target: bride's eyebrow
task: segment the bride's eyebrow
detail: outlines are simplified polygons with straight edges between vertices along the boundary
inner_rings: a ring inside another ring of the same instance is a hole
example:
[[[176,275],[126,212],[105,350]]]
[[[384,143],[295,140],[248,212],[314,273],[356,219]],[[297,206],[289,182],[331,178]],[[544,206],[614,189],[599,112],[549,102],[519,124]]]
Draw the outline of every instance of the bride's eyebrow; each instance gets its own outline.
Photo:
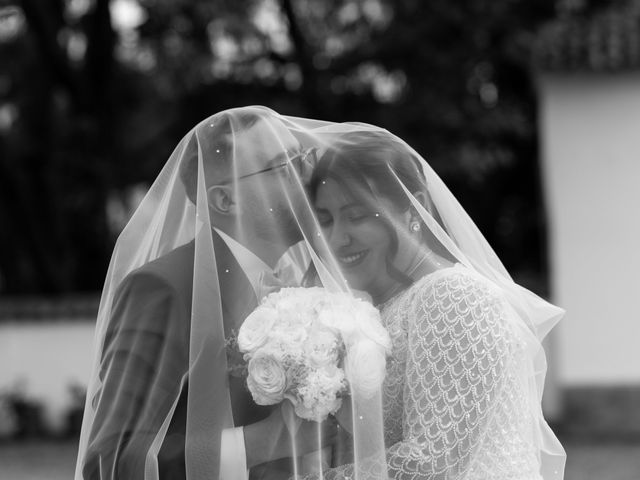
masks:
[[[363,205],[359,203],[354,202],[350,202],[350,203],[343,205],[338,209],[342,212],[354,209],[365,209],[367,208]],[[316,213],[323,213],[330,214],[330,210],[327,208],[320,206],[314,206],[314,209]]]
[[[343,211],[354,209],[366,209],[365,205],[355,202],[351,202],[341,207],[340,210]]]

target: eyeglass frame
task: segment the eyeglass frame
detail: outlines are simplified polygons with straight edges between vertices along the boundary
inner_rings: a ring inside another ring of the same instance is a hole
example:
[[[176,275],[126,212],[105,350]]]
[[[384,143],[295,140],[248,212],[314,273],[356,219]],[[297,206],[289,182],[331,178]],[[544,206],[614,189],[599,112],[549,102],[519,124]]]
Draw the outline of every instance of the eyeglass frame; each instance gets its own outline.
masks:
[[[309,155],[313,155],[315,161],[317,161],[317,147],[310,147],[290,157],[288,157],[286,162],[259,170],[255,172],[250,173],[239,176],[221,183],[226,184],[246,178],[260,174],[264,173],[291,165],[294,160],[300,157],[303,157],[303,165]],[[289,155],[289,152],[285,152],[285,154]]]

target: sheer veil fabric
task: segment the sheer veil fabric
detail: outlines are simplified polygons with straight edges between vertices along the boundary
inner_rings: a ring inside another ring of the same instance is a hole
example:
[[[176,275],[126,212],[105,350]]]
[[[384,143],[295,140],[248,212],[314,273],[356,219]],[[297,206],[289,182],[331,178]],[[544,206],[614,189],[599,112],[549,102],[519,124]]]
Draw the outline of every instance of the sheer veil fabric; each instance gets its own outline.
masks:
[[[543,418],[540,403],[546,367],[541,341],[564,312],[516,284],[468,215],[424,159],[405,142],[381,128],[361,123],[335,123],[281,115],[266,107],[254,106],[222,111],[202,121],[183,137],[118,239],[106,277],[96,327],[96,349],[86,403],[75,479],[225,479],[225,434],[242,425],[247,436],[251,426],[273,415],[273,407],[256,405],[246,387],[234,341],[241,324],[271,288],[264,279],[274,274],[289,286],[317,286],[362,297],[361,290],[381,308],[420,281],[421,277],[455,265],[491,286],[503,299],[507,314],[501,318],[516,335],[525,354],[519,364],[517,384],[526,399],[527,434],[536,448],[540,477],[546,480],[562,479],[565,453]],[[290,431],[272,432],[272,451],[261,456],[261,463],[239,463],[238,479],[249,469],[250,478],[290,478],[296,475],[340,477],[342,463],[352,466],[353,478],[466,478],[467,467],[460,468],[461,476],[428,474],[403,476],[387,467],[389,445],[385,443],[386,396],[382,390],[372,397],[344,396],[343,405],[350,410],[335,434],[337,422],[330,417],[331,429],[317,429],[316,445]],[[362,192],[338,175],[334,180],[349,193],[349,203],[360,203],[359,209],[331,222],[379,222],[390,235],[382,270],[371,277],[389,278],[390,291],[354,282],[352,277],[374,254],[337,249],[319,198],[319,186],[332,177],[330,170],[345,157],[355,161],[372,153],[411,165],[420,188],[403,176],[401,170],[385,166],[383,183],[362,181]],[[473,443],[451,445],[447,454],[454,457],[461,448],[482,449],[482,433]],[[333,443],[324,449],[330,430]],[[410,244],[411,257],[401,247]],[[412,231],[404,223],[420,225]]]

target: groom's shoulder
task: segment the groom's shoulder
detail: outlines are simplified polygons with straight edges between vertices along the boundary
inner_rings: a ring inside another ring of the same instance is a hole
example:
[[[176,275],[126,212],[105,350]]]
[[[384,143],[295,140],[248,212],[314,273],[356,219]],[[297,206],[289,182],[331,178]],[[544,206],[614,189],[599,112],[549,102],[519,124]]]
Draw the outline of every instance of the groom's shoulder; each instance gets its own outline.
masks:
[[[181,246],[154,260],[143,265],[129,273],[122,282],[121,289],[129,289],[139,287],[143,285],[157,289],[165,289],[173,291],[181,291],[186,289],[190,290],[193,276],[194,260],[194,242],[192,241]]]
[[[195,242],[191,241],[148,263],[139,268],[138,272],[158,275],[158,276],[170,278],[183,275],[187,275],[192,276],[194,265]]]
[[[147,263],[132,271],[122,280],[115,291],[111,307],[108,329],[105,338],[105,345],[109,345],[122,332],[151,332],[159,338],[170,337],[179,342],[188,342],[188,322],[175,321],[187,318],[191,308],[193,260],[193,245],[185,244],[152,261]]]

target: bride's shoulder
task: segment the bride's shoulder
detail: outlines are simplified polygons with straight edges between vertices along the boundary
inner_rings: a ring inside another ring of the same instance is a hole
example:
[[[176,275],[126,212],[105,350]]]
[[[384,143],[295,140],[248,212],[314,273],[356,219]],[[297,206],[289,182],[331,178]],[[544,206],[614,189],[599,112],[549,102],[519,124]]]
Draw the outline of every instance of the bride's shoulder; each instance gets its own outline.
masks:
[[[472,329],[477,334],[492,336],[499,332],[506,335],[508,311],[506,299],[501,290],[494,283],[467,267],[458,264],[452,267],[440,270],[421,279],[413,285],[414,290],[410,297],[410,303],[406,306],[407,321],[420,325],[426,325],[440,332],[448,331],[455,335],[462,335]],[[419,327],[419,332],[424,329]]]
[[[413,302],[422,306],[426,303],[435,304],[457,304],[463,302],[469,304],[491,301],[503,301],[503,296],[500,289],[492,282],[464,265],[458,263],[453,266],[436,271],[423,277],[414,284],[411,297]]]

